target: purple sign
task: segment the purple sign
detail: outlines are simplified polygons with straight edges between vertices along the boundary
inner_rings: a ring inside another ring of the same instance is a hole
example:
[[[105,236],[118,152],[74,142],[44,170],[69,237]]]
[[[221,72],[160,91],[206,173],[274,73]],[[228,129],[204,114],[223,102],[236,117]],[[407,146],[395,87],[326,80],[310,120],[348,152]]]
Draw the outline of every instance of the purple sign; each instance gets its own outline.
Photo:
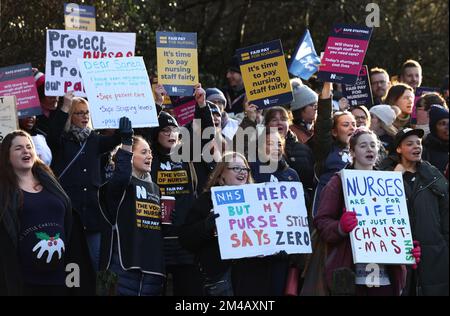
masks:
[[[354,85],[342,85],[343,96],[349,101],[350,107],[354,107],[364,105],[369,109],[373,104],[371,89],[370,80],[368,74],[368,69],[365,64],[361,69],[358,79]]]

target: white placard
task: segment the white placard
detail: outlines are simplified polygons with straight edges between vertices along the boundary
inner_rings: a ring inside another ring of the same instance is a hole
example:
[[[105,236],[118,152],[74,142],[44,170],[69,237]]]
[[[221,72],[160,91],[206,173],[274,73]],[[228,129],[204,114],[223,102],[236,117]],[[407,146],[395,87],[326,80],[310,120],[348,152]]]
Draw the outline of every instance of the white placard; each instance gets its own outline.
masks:
[[[77,58],[88,58],[92,59],[130,57],[134,56],[136,37],[135,33],[90,32],[86,31],[62,30],[47,30],[46,41],[46,67],[45,74],[46,78],[45,87],[45,94],[48,96],[62,96],[68,91],[75,91],[75,96],[85,96],[84,90],[77,62]]]
[[[357,213],[358,225],[350,234],[354,263],[404,264],[413,264],[415,260],[411,254],[413,243],[403,181],[402,172],[355,170],[344,169],[340,172],[343,186],[343,190],[346,209]]]
[[[271,255],[283,251],[289,254],[296,253],[311,253],[311,246],[307,215],[302,184],[298,182],[268,182],[270,183],[252,184],[237,186],[223,186],[211,188],[214,212],[220,214],[216,221],[221,258],[228,259]]]
[[[126,116],[131,120],[133,128],[158,126],[158,122],[156,108],[151,87],[145,65],[142,57],[131,57],[127,58],[119,58],[95,60],[91,59],[78,59],[79,68],[81,72],[90,104],[90,110],[92,114],[92,121],[94,128],[98,129],[107,128],[118,128],[120,117]]]

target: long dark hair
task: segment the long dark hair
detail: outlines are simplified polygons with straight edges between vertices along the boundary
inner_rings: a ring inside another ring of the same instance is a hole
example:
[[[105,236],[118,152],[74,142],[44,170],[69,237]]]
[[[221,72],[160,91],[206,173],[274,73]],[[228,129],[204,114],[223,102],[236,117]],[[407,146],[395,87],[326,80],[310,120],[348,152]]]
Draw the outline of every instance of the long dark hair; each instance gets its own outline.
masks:
[[[21,207],[23,201],[23,197],[19,188],[19,180],[12,166],[10,159],[10,151],[13,140],[17,137],[26,137],[30,142],[34,153],[35,161],[32,170],[33,175],[37,175],[38,170],[48,174],[54,178],[54,175],[50,168],[37,156],[31,136],[26,132],[21,130],[17,130],[6,135],[1,144],[0,151],[0,204],[0,222],[3,212],[12,204],[12,199],[17,192],[19,195],[19,206]]]

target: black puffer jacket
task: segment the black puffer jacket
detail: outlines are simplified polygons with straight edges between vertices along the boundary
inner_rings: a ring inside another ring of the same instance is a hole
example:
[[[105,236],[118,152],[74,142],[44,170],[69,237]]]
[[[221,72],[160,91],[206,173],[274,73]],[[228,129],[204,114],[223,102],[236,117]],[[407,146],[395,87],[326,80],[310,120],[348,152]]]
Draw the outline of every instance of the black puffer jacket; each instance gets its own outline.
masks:
[[[211,192],[209,191],[201,194],[196,200],[188,214],[185,223],[180,231],[180,241],[183,246],[194,253],[199,264],[203,272],[207,275],[211,277],[223,274],[231,266],[232,260],[221,260],[220,252],[217,235],[216,238],[212,231],[207,229],[207,219],[213,206],[211,198]]]
[[[414,240],[420,241],[422,252],[421,261],[418,266],[419,288],[419,294],[430,296],[442,295],[449,296],[449,204],[448,182],[438,170],[427,162],[424,161],[417,164],[417,168],[416,177],[413,188],[405,184],[405,189],[412,232]],[[398,162],[397,156],[390,156],[384,160],[380,166],[380,170],[393,171]]]

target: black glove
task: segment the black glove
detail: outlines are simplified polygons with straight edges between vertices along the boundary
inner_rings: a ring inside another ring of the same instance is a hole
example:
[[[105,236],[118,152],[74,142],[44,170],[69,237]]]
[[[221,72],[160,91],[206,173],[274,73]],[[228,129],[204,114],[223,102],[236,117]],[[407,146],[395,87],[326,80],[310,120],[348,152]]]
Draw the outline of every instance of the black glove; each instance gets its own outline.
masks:
[[[131,146],[132,144],[132,140],[134,132],[133,131],[131,121],[126,117],[121,117],[119,123],[119,132],[121,139],[122,144]]]
[[[301,270],[303,270],[306,264],[306,261],[308,257],[308,254],[293,254],[289,255],[289,262],[290,266],[293,266],[298,268]]]
[[[289,257],[289,255],[286,251],[282,250],[276,254],[276,258],[282,261],[288,261]]]
[[[208,233],[212,233],[215,228],[216,224],[215,223],[215,219],[219,217],[220,215],[221,214],[216,214],[212,212],[211,212],[205,220],[205,228]]]

